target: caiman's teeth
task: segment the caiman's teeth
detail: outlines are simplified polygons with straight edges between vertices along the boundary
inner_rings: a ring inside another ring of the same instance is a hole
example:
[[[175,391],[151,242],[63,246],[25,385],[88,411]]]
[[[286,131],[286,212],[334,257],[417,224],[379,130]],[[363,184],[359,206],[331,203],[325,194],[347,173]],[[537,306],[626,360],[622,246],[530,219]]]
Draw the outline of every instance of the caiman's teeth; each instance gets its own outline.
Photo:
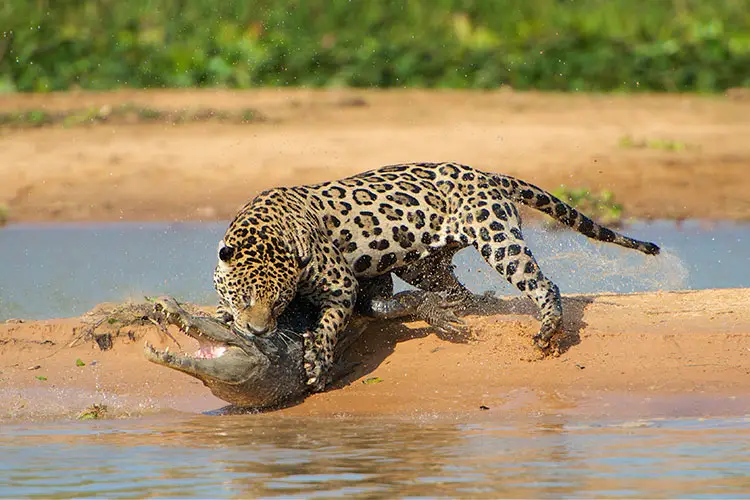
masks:
[[[169,346],[167,346],[164,351],[165,354],[168,354],[169,352]]]

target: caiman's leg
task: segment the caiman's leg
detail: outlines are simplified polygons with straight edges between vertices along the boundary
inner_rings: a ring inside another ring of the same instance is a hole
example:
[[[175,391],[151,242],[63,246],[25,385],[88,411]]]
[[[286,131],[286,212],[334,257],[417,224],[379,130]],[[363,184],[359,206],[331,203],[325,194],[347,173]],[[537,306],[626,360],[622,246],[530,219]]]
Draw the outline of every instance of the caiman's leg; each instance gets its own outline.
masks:
[[[341,357],[356,341],[369,324],[375,320],[389,320],[408,317],[424,321],[442,332],[451,332],[462,331],[462,323],[455,314],[453,309],[459,305],[461,301],[449,301],[442,294],[420,290],[409,290],[393,295],[393,283],[391,273],[370,279],[359,279],[359,293],[352,319],[336,344],[336,358],[339,362],[337,368],[338,377],[351,371],[352,365],[341,364]]]
[[[462,323],[455,314],[453,309],[460,304],[460,300],[450,300],[439,293],[421,290],[409,290],[393,295],[393,283],[391,274],[387,274],[370,279],[359,279],[360,291],[355,311],[359,314],[374,319],[393,319],[407,317],[423,320],[432,326],[444,332],[453,332],[461,330]]]
[[[451,301],[458,301],[456,311],[461,312],[474,308],[480,310],[497,304],[498,299],[494,296],[494,292],[486,292],[481,295],[477,295],[470,291],[459,281],[454,272],[455,266],[452,262],[454,256],[462,248],[456,245],[446,247],[432,255],[403,268],[393,271],[398,276],[409,284],[422,290],[439,293]]]
[[[409,284],[421,290],[443,294],[448,300],[457,301],[464,303],[472,301],[475,297],[473,293],[464,286],[455,275],[454,271],[455,267],[452,262],[454,256],[460,248],[459,246],[447,246],[430,256],[394,271],[397,276]]]

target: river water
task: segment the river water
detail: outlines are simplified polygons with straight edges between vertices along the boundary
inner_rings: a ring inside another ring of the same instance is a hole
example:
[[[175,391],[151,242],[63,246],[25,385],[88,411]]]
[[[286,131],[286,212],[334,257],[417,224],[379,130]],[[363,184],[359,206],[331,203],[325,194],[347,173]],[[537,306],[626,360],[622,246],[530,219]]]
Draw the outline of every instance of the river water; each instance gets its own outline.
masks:
[[[151,223],[12,225],[0,231],[0,321],[10,318],[35,319],[78,316],[100,302],[142,298],[143,294],[154,295],[168,294],[185,301],[210,304],[215,302],[211,274],[216,261],[216,250],[227,224],[223,223]],[[624,232],[632,236],[656,242],[664,248],[663,255],[655,258],[612,245],[597,243],[570,231],[544,231],[537,225],[526,226],[524,234],[542,269],[566,293],[621,292],[738,287],[750,286],[750,224],[685,222],[679,226],[666,220],[652,223],[638,223],[628,226]],[[496,290],[500,295],[514,295],[518,293],[490,268],[472,248],[459,253],[456,258],[459,277],[474,291]]]
[[[488,421],[468,423],[441,418],[413,420],[373,418],[296,418],[252,415],[215,417],[198,416],[76,423],[35,424],[6,426],[0,432],[0,494],[7,497],[123,497],[165,496],[213,498],[335,498],[431,498],[566,497],[589,498],[750,498],[750,419],[664,419],[592,422],[573,422],[553,416],[531,416],[521,421]]]

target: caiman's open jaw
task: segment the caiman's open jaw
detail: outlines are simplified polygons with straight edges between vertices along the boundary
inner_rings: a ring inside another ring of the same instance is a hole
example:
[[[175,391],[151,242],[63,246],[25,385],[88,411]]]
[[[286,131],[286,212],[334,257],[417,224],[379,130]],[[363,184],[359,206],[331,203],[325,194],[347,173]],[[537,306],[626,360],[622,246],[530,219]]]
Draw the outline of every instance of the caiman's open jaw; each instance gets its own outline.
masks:
[[[231,349],[242,350],[238,347],[234,346],[229,346],[222,344],[213,342],[205,338],[197,338],[200,348],[192,354],[170,352],[169,347],[162,351],[157,349],[146,341],[145,348],[150,358],[156,358],[163,363],[173,363],[180,358],[184,358],[194,360],[214,360],[223,356]]]
[[[192,356],[200,359],[214,359],[220,357],[225,354],[228,348],[227,346],[214,345],[205,344],[200,346],[200,349]]]
[[[240,384],[246,380],[251,370],[257,368],[257,357],[250,357],[244,349],[254,352],[246,340],[240,337],[226,325],[213,318],[192,316],[185,314],[175,301],[169,298],[160,298],[155,301],[156,320],[161,324],[172,324],[177,326],[183,333],[199,341],[199,349],[192,354],[170,351],[168,347],[162,351],[155,348],[147,342],[144,348],[145,356],[151,361],[184,372],[205,382],[218,382],[230,384]]]
[[[193,355],[171,351],[168,348],[162,351],[155,348],[146,342],[145,349],[145,355],[151,361],[178,370],[207,382],[211,381],[232,384],[240,384],[246,380],[249,368],[254,364],[241,348],[234,346],[227,346],[204,342],[199,349]]]

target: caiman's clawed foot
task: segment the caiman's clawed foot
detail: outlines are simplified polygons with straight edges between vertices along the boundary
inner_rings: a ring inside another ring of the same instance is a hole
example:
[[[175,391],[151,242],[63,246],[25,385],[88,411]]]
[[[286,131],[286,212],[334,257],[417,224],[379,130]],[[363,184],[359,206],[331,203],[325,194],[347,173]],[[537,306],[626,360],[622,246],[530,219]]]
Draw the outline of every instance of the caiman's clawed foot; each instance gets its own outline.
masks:
[[[179,304],[175,299],[169,296],[161,296],[159,297],[145,297],[145,299],[153,304],[153,313],[149,315],[149,319],[160,328],[160,330],[180,347],[179,343],[169,332],[166,327],[169,323],[175,325],[182,329],[188,329],[190,325],[189,320],[189,314]]]
[[[450,301],[440,294],[431,292],[426,292],[417,306],[414,315],[417,319],[423,320],[441,332],[446,333],[464,333],[467,329],[466,324],[456,315],[455,310],[464,302],[461,300]]]
[[[161,296],[159,297],[146,297],[147,300],[152,303],[154,312],[158,314],[163,314],[166,321],[168,322],[172,315],[181,316],[187,316],[186,312],[175,299],[169,296]]]

